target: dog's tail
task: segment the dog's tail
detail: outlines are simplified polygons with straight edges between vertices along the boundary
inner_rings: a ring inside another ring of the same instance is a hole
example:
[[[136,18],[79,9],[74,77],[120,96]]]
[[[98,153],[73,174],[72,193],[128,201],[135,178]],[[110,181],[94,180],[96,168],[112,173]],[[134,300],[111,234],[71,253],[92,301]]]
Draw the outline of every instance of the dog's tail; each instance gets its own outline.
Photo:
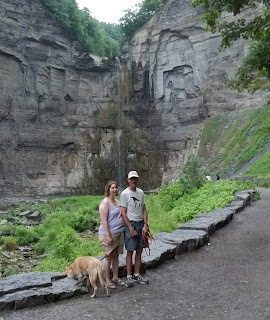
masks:
[[[103,274],[103,271],[101,266],[99,266],[96,268],[98,275],[101,287],[104,287],[106,284]]]
[[[106,290],[107,296],[109,296],[109,293],[106,281],[105,281],[103,273],[102,265],[101,265],[97,267],[97,271],[99,279],[100,284],[103,289],[104,285]]]

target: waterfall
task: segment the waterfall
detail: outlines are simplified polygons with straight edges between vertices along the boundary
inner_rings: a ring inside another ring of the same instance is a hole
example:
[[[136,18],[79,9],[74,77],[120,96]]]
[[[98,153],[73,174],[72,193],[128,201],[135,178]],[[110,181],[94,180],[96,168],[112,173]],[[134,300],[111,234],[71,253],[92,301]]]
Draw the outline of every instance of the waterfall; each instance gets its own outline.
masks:
[[[120,61],[117,56],[115,59],[115,64],[114,77],[117,84],[117,96],[115,97],[116,105],[116,126],[115,135],[116,169],[116,174],[117,180],[119,187],[120,193],[124,189],[125,185],[125,179],[126,173],[124,157],[124,140],[122,126],[122,116],[123,94],[123,88],[122,73],[122,69]]]

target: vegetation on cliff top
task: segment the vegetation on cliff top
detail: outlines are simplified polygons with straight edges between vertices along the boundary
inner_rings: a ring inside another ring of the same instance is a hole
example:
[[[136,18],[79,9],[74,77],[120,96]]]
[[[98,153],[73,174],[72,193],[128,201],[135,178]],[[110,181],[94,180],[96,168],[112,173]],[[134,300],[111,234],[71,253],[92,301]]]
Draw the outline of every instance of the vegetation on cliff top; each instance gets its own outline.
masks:
[[[109,24],[98,21],[91,16],[89,11],[86,7],[82,10],[79,9],[75,0],[41,0],[42,4],[52,17],[57,20],[66,32],[71,41],[76,41],[78,49],[82,51],[92,53],[101,57],[120,56],[120,49],[122,41],[122,32],[120,26],[115,24]]]
[[[67,33],[70,40],[77,42],[77,48],[82,51],[91,53],[103,57],[119,56],[121,53],[121,48],[124,40],[130,37],[140,28],[158,11],[159,11],[167,0],[144,0],[137,4],[134,9],[125,10],[125,14],[120,20],[120,24],[112,24],[98,21],[91,16],[90,11],[86,8],[80,10],[75,0],[41,0],[42,4],[52,17],[57,20]]]
[[[230,82],[231,87],[240,91],[246,89],[252,92],[258,89],[265,89],[269,90],[270,86],[270,7],[269,0],[240,0],[236,1],[226,0],[191,0],[193,6],[203,5],[205,12],[202,19],[207,25],[207,29],[212,32],[221,32],[222,40],[220,50],[231,46],[233,42],[240,38],[248,39],[252,40],[248,53],[234,80]],[[247,8],[253,11],[246,20],[240,15]],[[225,20],[221,18],[221,14],[226,12],[232,13],[231,17]]]
[[[134,9],[129,9],[124,11],[125,13],[123,17],[119,19],[123,32],[125,40],[133,36],[136,31],[137,31],[152,18],[154,14],[161,10],[164,5],[167,1],[168,0],[143,0],[143,1],[137,4]]]

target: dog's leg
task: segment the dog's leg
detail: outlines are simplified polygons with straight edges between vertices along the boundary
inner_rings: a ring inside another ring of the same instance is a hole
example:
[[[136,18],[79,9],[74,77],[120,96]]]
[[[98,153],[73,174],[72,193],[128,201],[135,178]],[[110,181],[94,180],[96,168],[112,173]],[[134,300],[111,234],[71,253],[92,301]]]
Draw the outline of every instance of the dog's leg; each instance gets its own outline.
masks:
[[[90,270],[92,271],[88,273],[89,277],[89,280],[94,290],[93,296],[92,294],[91,297],[92,298],[96,297],[97,289],[97,283],[96,285],[97,279],[97,270]]]
[[[82,273],[78,273],[77,277],[78,279],[78,284],[81,286],[83,286],[83,277]]]
[[[106,290],[107,296],[108,297],[110,297],[109,291],[107,285],[106,281],[104,284]]]
[[[103,287],[105,286],[106,292],[108,297],[110,296],[109,291],[107,285],[107,284],[104,279],[105,279],[105,272],[102,268],[101,266],[97,271],[98,271],[99,280],[102,288]]]
[[[88,275],[86,278],[86,286],[89,292],[90,292],[91,288],[90,287],[90,283]]]

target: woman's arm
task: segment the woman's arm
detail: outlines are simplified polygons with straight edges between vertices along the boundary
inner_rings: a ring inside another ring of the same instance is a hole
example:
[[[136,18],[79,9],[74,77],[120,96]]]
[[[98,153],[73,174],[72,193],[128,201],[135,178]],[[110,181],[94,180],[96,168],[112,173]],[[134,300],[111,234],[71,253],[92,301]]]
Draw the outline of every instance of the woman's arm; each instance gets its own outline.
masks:
[[[108,200],[107,202],[105,198],[101,203],[99,209],[100,216],[103,227],[107,236],[107,243],[110,244],[112,243],[112,239],[111,234],[109,228],[108,220],[109,212],[109,205]]]

